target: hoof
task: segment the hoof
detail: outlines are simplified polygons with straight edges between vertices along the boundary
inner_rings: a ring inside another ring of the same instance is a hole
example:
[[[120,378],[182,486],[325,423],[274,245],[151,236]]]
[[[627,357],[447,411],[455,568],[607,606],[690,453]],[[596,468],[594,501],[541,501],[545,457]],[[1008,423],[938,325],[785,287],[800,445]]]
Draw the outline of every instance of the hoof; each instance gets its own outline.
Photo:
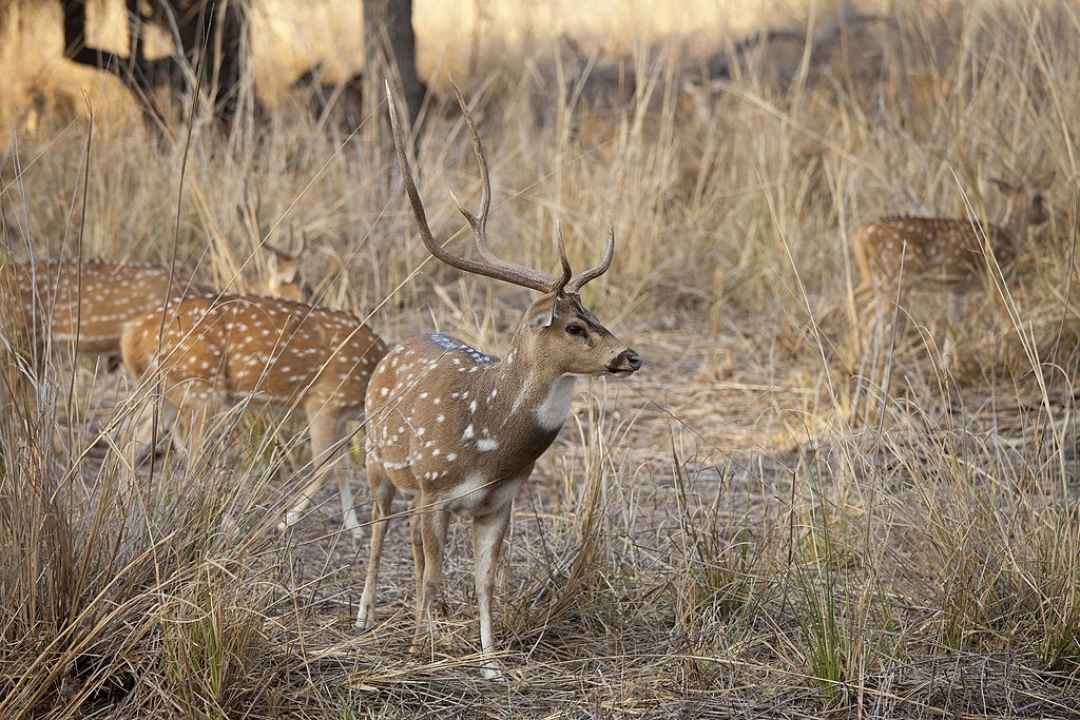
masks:
[[[284,520],[278,524],[279,531],[285,532],[297,524],[299,520],[299,514],[294,511],[288,511],[285,516]]]
[[[503,670],[499,664],[489,661],[481,670],[481,678],[487,681],[502,683],[508,683],[511,679]]]

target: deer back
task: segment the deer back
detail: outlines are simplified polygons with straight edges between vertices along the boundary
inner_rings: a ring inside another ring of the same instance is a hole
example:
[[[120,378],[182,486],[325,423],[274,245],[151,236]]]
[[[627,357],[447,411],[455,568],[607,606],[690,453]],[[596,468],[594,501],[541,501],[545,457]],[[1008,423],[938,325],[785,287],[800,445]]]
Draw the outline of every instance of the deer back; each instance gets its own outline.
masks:
[[[36,323],[35,337],[43,338],[47,330],[54,339],[67,342],[76,341],[79,352],[102,353],[117,352],[124,324],[162,305],[170,289],[169,272],[157,266],[98,262],[77,263],[54,261],[40,261],[33,268],[27,263],[9,265],[0,270],[3,292],[12,305],[6,323],[27,334]],[[184,281],[173,278],[172,293],[177,295],[185,289]]]
[[[385,343],[356,316],[279,299],[255,296],[213,296],[208,294],[171,300],[164,310],[164,325],[161,311],[150,312],[127,326],[123,337],[123,353],[130,372],[137,377],[157,366],[168,385],[192,383],[206,393],[212,392],[234,397],[252,397],[279,404],[316,401],[337,412],[356,413],[362,410],[367,386],[374,367],[385,352]]]
[[[903,275],[952,285],[973,283],[982,278],[985,267],[982,233],[976,231],[970,221],[961,219],[890,216],[861,227],[852,240],[860,271],[881,279],[896,278],[903,262]],[[1003,269],[1012,264],[1016,256],[1012,239],[1004,229],[995,225],[984,225],[983,229],[996,261]]]

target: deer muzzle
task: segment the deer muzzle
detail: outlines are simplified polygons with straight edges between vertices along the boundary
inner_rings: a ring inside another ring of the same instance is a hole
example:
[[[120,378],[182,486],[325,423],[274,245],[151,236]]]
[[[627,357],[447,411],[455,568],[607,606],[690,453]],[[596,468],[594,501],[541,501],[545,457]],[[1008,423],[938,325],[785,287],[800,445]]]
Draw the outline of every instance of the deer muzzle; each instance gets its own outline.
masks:
[[[607,366],[608,371],[614,374],[631,374],[640,369],[642,362],[640,355],[632,349],[628,348],[615,357]]]

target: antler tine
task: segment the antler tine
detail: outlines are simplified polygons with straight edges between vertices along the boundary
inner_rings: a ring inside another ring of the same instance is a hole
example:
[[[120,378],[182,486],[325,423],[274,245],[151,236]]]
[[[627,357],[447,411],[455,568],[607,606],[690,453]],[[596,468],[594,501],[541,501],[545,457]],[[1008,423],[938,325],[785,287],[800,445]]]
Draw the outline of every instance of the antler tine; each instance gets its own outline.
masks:
[[[255,217],[253,205],[251,199],[250,179],[245,174],[242,184],[242,196],[241,203],[237,208],[237,213],[242,223],[250,229],[254,226],[255,233],[258,233],[257,220]]]
[[[564,236],[562,231],[561,222],[556,221],[557,243],[560,258],[562,273],[557,284],[554,289],[555,294],[561,294],[572,278],[572,269],[567,256],[565,245]]]
[[[611,226],[603,258],[598,265],[573,276],[566,285],[566,292],[576,293],[586,284],[605,273],[611,266],[613,259],[615,244],[615,237],[614,228]]]
[[[492,197],[489,169],[481,139],[461,90],[455,83],[451,81],[455,94],[471,136],[474,152],[480,171],[482,186],[479,217],[474,215],[463,207],[452,192],[451,194],[459,211],[466,219],[476,234],[477,245],[482,255],[491,257],[487,247],[486,226]]]
[[[264,250],[282,259],[291,255],[287,252],[283,251],[277,243],[270,242],[269,238],[263,240],[260,236],[260,242],[259,246]],[[289,226],[289,246],[291,247],[295,233],[294,225],[290,221]]]
[[[463,271],[492,278],[545,293],[551,293],[558,283],[558,279],[550,275],[506,262],[485,251],[480,261],[454,255],[446,251],[433,237],[419,193],[408,165],[403,134],[398,119],[396,105],[388,81],[385,86],[392,134],[406,192],[410,201],[422,240],[432,255],[449,265]],[[475,230],[486,222],[486,207],[482,201],[482,217],[476,218],[462,211]]]
[[[395,149],[401,169],[405,190],[410,201],[422,240],[432,255],[452,266],[462,269],[458,259],[445,252],[441,246],[434,240],[426,216],[424,207],[410,170],[405,150],[405,145],[398,119],[396,105],[388,81],[384,81],[388,104],[388,112]]]
[[[307,247],[308,241],[308,237],[306,231],[302,229],[300,232],[300,244],[294,255],[298,260],[305,252]]]

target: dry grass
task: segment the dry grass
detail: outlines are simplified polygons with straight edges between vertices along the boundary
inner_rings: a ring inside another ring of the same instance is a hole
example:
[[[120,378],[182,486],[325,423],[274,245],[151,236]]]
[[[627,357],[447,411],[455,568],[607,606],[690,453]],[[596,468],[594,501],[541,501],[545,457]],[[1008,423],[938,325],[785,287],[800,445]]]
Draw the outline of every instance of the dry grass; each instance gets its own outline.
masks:
[[[342,533],[332,488],[294,533],[282,537],[273,525],[300,481],[287,456],[289,431],[268,432],[272,419],[230,413],[208,454],[192,465],[167,457],[133,474],[119,451],[138,411],[128,383],[58,351],[44,381],[42,411],[12,410],[0,430],[0,717],[768,717],[1075,717],[1080,700],[1080,518],[1074,389],[1080,321],[1076,287],[1076,117],[1080,117],[1080,19],[1072,4],[977,3],[937,17],[896,11],[882,82],[845,73],[834,62],[781,88],[753,70],[686,103],[677,52],[639,66],[638,103],[605,113],[550,97],[553,123],[534,128],[528,88],[504,67],[488,90],[481,115],[496,191],[492,228],[500,253],[551,268],[554,223],[561,221],[578,264],[594,257],[611,222],[620,242],[613,271],[589,287],[588,304],[643,354],[647,368],[628,383],[594,381],[578,396],[573,419],[519,498],[496,622],[514,679],[506,685],[480,682],[467,535],[454,525],[447,559],[448,634],[427,659],[409,658],[412,581],[407,539],[398,525],[389,533],[376,629],[360,636],[351,627],[363,571],[363,550]],[[302,118],[282,113],[262,140],[225,143],[208,124],[196,123],[175,233],[183,143],[158,147],[138,129],[94,142],[86,198],[81,181],[86,125],[77,122],[12,146],[4,161],[2,197],[11,249],[30,241],[39,255],[73,254],[81,202],[87,201],[86,255],[165,262],[176,248],[183,273],[208,283],[244,287],[259,273],[253,238],[237,216],[245,178],[259,188],[266,213],[307,232],[317,249],[306,268],[326,303],[368,314],[378,332],[392,339],[436,326],[497,351],[528,300],[524,294],[426,262],[385,146],[370,126],[341,148]],[[1052,170],[1060,177],[1049,198],[1056,217],[1035,236],[1020,273],[988,299],[971,299],[953,377],[941,372],[935,298],[915,298],[906,327],[894,338],[861,332],[866,348],[855,352],[855,284],[846,239],[855,224],[885,212],[914,211],[997,218],[1002,199],[983,189],[987,176]],[[423,145],[421,184],[440,237],[461,230],[445,189],[470,197],[478,183],[459,119],[432,116]],[[940,78],[950,90],[937,104],[902,77],[917,73]],[[48,447],[54,413],[75,443],[74,460]]]

